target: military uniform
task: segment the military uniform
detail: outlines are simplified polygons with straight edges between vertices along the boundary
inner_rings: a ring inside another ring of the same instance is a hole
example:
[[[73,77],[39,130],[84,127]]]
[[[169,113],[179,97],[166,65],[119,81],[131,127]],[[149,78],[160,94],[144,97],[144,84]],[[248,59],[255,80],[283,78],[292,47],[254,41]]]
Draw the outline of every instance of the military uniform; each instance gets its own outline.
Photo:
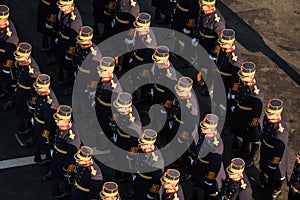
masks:
[[[40,0],[39,2],[37,16],[37,31],[43,34],[42,39],[42,51],[49,51],[51,47],[52,49],[54,46],[54,34],[52,30],[52,23],[55,23],[57,20],[57,15],[59,10],[56,4],[57,0]]]
[[[246,164],[248,167],[248,164],[253,164],[253,158],[255,154],[258,149],[259,136],[261,132],[260,120],[263,106],[264,95],[259,85],[255,79],[254,80],[254,75],[256,70],[255,64],[250,62],[244,62],[241,66],[239,73],[240,78],[241,77],[253,76],[253,79],[250,83],[245,83],[241,80],[240,80],[237,92],[236,103],[237,101],[237,108],[233,108],[233,117],[231,129],[235,137],[232,148],[233,148],[233,151],[239,151],[239,147],[237,137],[242,137],[243,141],[242,147],[244,152],[249,153],[249,157],[245,158]]]
[[[239,158],[236,158],[232,159],[231,164],[227,167],[226,171],[227,171],[229,175],[240,174],[242,178],[238,180],[235,180],[229,177],[225,180],[223,182],[222,187],[219,194],[220,198],[224,199],[233,200],[239,199],[240,200],[248,200],[252,199],[252,190],[251,185],[248,179],[246,174],[244,172],[243,173],[245,164],[243,160]]]
[[[51,167],[52,172],[54,195],[62,195],[69,192],[68,184],[72,184],[71,177],[68,177],[68,181],[65,176],[70,175],[74,173],[75,163],[74,155],[80,147],[81,143],[79,135],[74,123],[71,121],[66,127],[57,127],[56,132],[53,143],[54,150],[53,154],[52,165],[52,169]],[[53,116],[55,120],[71,120],[72,110],[71,107],[64,105],[60,105],[56,112]],[[54,191],[57,189],[58,187],[58,191]]]
[[[288,200],[296,200],[300,198],[300,162],[296,160],[295,165],[294,163],[294,168],[290,179],[289,186]],[[300,154],[300,150],[296,155],[298,158],[299,160]]]
[[[154,149],[151,150],[153,151],[145,152],[142,148],[138,148],[136,156],[136,171],[138,172],[134,181],[135,187],[134,199],[144,200],[153,199],[157,196],[161,185],[160,177],[161,178],[163,174],[164,160],[161,153],[154,144],[156,140],[157,136],[156,132],[150,129],[146,129],[140,137],[139,140],[139,145],[153,145]],[[143,172],[148,171],[150,172]]]
[[[226,176],[223,164],[223,160],[222,156],[224,149],[223,141],[220,137],[218,140],[217,131],[215,136],[211,137],[206,137],[206,134],[201,131],[201,129],[199,131],[199,140],[195,146],[195,150],[191,147],[193,153],[196,158],[196,164],[194,165],[193,178],[194,185],[204,190],[204,199],[217,199],[218,192],[222,185],[222,181],[226,179]],[[201,128],[207,129],[216,129],[218,120],[217,116],[213,114],[207,114],[204,119],[200,124]]]
[[[106,198],[115,197],[115,200],[120,200],[120,196],[118,190],[118,185],[114,182],[105,182],[103,185],[102,189],[99,195],[100,195],[101,200],[104,200]]]
[[[93,152],[91,148],[86,146],[82,146],[78,151],[77,154],[74,155],[74,159],[75,157],[77,163],[75,169],[75,182],[71,193],[70,200],[96,199],[99,199],[99,194],[102,188],[103,180],[102,172],[101,171],[100,167],[93,161],[92,156]],[[80,161],[84,161],[87,162],[83,165],[80,164]]]
[[[211,10],[205,11],[201,10],[197,23],[197,28],[194,33],[199,40],[199,44],[210,54],[214,54],[213,56],[214,58],[218,54],[219,48],[217,45],[217,40],[219,37],[219,35],[224,28],[225,30],[225,20],[224,18],[217,8],[213,7]],[[215,6],[215,0],[201,0],[201,5],[206,5]]]
[[[33,129],[34,137],[34,143],[36,147],[35,156],[35,162],[41,162],[40,153],[42,152],[46,153],[46,160],[50,159],[50,154],[51,142],[52,142],[55,130],[55,122],[53,118],[53,115],[58,107],[59,103],[53,91],[49,88],[50,84],[50,77],[45,74],[40,74],[37,78],[35,84],[34,82],[34,87],[38,89],[39,88],[44,88],[49,90],[42,94],[38,94],[34,101],[36,102],[34,111],[33,115],[34,121]]]
[[[140,8],[139,3],[135,0],[117,0],[116,3],[116,12],[114,30],[115,28],[115,33],[118,33],[129,30],[131,28],[133,28],[133,23],[140,12]]]
[[[279,122],[278,120],[274,121],[268,119],[267,114],[274,114],[281,113],[283,108],[282,101],[278,99],[272,99],[268,101],[268,107],[266,111],[266,115],[264,118],[263,123],[262,136],[261,134],[262,142],[260,152],[260,158],[261,180],[261,184],[265,184],[266,182],[264,173],[268,175],[268,182],[273,190],[273,194],[275,198],[281,193],[281,189],[283,182],[290,167],[290,162],[288,152],[288,141],[289,133],[285,123],[282,119]]]
[[[112,139],[112,135],[113,135],[110,124],[110,118],[112,115],[111,107],[112,105],[112,96],[114,93],[118,93],[122,90],[120,85],[117,79],[115,74],[111,74],[113,75],[110,77],[101,77],[99,81],[98,82],[96,91],[95,96],[95,107],[97,118],[102,130],[106,135],[109,139]],[[99,71],[103,70],[104,71],[108,70],[113,71],[115,66],[115,61],[113,58],[109,57],[102,57],[100,61],[100,65],[98,68]]]
[[[167,170],[166,170],[162,178],[161,177],[162,186],[159,193],[160,195],[160,200],[183,200],[185,199],[182,187],[179,183],[180,177],[180,172],[175,169],[169,169]],[[163,186],[166,185],[168,186]]]
[[[80,14],[76,6],[74,5],[70,13],[65,14],[61,11],[59,11],[58,16],[58,29],[57,31],[58,35],[57,48],[57,52],[58,60],[60,64],[60,68],[63,74],[63,80],[58,83],[62,84],[66,82],[66,81],[74,78],[74,69],[72,61],[72,57],[74,56],[76,47],[76,38],[78,35],[79,31],[82,26],[82,19]],[[73,0],[60,0],[56,3],[59,5],[73,5]]]
[[[223,81],[225,87],[226,93],[231,92],[232,90],[236,92],[237,90],[237,84],[233,85],[233,84],[238,82],[238,78],[237,73],[240,68],[240,66],[242,63],[241,53],[240,52],[234,44],[231,48],[227,49],[222,49],[218,55],[216,64]],[[219,44],[233,43],[235,40],[235,32],[231,29],[225,29],[221,31],[221,32],[218,40]]]
[[[13,64],[14,62],[14,57],[13,53],[16,49],[17,46],[19,42],[19,39],[14,24],[11,20],[8,19],[9,13],[9,9],[8,7],[4,5],[0,5],[0,18],[3,19],[7,19],[6,23],[2,25],[0,25],[0,76],[1,84],[3,91],[8,97],[9,101],[9,105],[5,105],[3,108],[4,110],[8,110],[12,108],[13,107],[14,93],[14,84],[15,69]]]
[[[28,57],[28,60],[24,62],[15,62],[16,70],[16,79],[17,83],[16,96],[16,113],[19,120],[18,131],[22,131],[30,129],[30,120],[31,116],[30,109],[28,109],[28,104],[32,97],[31,95],[34,91],[33,84],[35,82],[36,78],[40,73],[39,67],[33,57],[30,56],[32,48],[30,44],[26,43],[20,43],[17,49],[14,54],[17,57]],[[23,122],[23,130],[19,129],[22,128],[19,124]]]

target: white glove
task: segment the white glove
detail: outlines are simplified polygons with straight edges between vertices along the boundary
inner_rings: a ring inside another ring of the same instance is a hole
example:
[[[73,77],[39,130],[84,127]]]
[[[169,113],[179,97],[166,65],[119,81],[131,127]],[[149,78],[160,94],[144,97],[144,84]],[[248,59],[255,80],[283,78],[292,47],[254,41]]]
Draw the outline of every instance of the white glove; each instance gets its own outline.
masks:
[[[168,0],[172,3],[177,3],[177,0]]]
[[[89,99],[94,99],[95,97],[95,93],[97,92],[91,92],[90,90],[89,95]]]
[[[234,112],[236,108],[235,106],[231,106],[230,110],[231,108],[231,112]]]
[[[147,199],[151,199],[151,200],[155,198],[149,194],[147,194]]]
[[[133,40],[131,40],[127,38],[125,38],[124,42],[126,45],[133,44]]]
[[[72,58],[71,58],[66,55],[65,54],[65,59],[69,61],[72,61]]]
[[[209,59],[213,61],[215,61],[217,58],[210,55],[209,54]]]
[[[233,94],[228,93],[227,95],[227,99],[230,100],[234,100],[235,99],[235,95]]]
[[[191,42],[193,46],[197,46],[199,44],[199,40],[197,38],[193,38]]]
[[[57,45],[58,42],[58,38],[55,38],[54,40]]]
[[[115,25],[115,19],[113,19],[111,23],[111,24],[112,29]]]
[[[45,23],[45,27],[48,29],[52,29],[53,28],[51,24]]]
[[[183,32],[186,34],[190,34],[190,30],[189,30],[185,28],[184,27]]]

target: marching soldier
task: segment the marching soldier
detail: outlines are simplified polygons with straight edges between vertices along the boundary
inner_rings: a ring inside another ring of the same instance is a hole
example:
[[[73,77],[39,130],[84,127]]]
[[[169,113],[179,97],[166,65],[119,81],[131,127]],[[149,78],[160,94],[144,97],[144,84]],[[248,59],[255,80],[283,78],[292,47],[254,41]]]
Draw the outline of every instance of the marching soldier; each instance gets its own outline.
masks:
[[[167,23],[171,23],[172,21],[173,16],[176,3],[176,0],[162,0],[160,1],[156,0],[152,0],[152,1],[151,5],[156,8],[155,13],[154,19],[156,23],[163,23],[163,22]],[[161,19],[161,13],[165,15],[165,16],[164,20]]]
[[[174,169],[167,169],[164,174],[163,177],[161,177],[162,188],[160,190],[160,199],[163,200],[185,200],[184,195],[182,187],[179,182],[180,180],[180,173],[178,170]]]
[[[99,195],[100,195],[100,199],[103,200],[121,200],[118,190],[118,185],[114,182],[105,182],[102,187],[102,189]]]
[[[8,101],[3,107],[4,110],[7,111],[11,109],[14,105],[14,88],[15,90],[14,81],[14,76],[15,71],[13,63],[14,63],[14,57],[13,52],[15,51],[19,41],[18,35],[13,22],[9,18],[8,20],[9,14],[9,8],[5,5],[0,5],[0,34],[1,32],[0,39],[0,80],[2,88],[4,93],[1,92],[0,97],[4,97],[5,95],[8,97]]]
[[[241,67],[238,73],[240,78],[239,85],[237,91],[237,103],[236,107],[232,105],[231,109],[233,112],[233,116],[231,129],[234,136],[233,142],[232,151],[237,153],[241,150],[249,155],[245,158],[246,166],[247,167],[253,166],[253,159],[255,155],[259,148],[259,136],[261,132],[260,120],[263,106],[264,95],[261,88],[255,78],[256,66],[253,62],[244,62]],[[243,140],[241,145],[241,140]],[[242,147],[242,149],[239,148]]]
[[[60,70],[62,71],[63,79],[58,82],[58,84],[66,84],[74,79],[74,70],[72,62],[72,57],[74,56],[76,48],[76,38],[80,29],[82,26],[82,19],[80,14],[77,8],[74,4],[74,0],[58,0],[57,5],[60,10],[58,14],[58,28],[57,32],[58,36],[57,45],[57,53],[58,59],[60,66]]]
[[[263,126],[261,138],[262,138],[262,142],[260,152],[260,160],[259,162],[261,171],[260,178],[260,183],[262,187],[268,183],[272,189],[272,195],[271,199],[276,199],[281,193],[282,185],[285,179],[290,167],[290,162],[288,154],[288,141],[289,133],[285,123],[282,118],[281,115],[283,108],[283,102],[278,99],[272,99],[268,101],[266,112],[263,122]],[[269,176],[268,177],[268,182],[266,180],[265,175]]]
[[[57,19],[57,15],[59,10],[57,6],[56,5],[57,0],[40,0],[39,2],[37,16],[37,31],[43,34],[42,39],[42,46],[41,51],[46,52],[54,48],[55,43],[54,40],[53,26],[51,24],[56,23]]]
[[[296,154],[296,159],[293,171],[290,179],[289,186],[288,200],[296,200],[300,198],[300,149]]]
[[[53,143],[54,150],[53,154],[52,167],[51,171],[53,180],[53,193],[54,197],[60,199],[64,198],[70,194],[70,184],[74,184],[71,179],[74,175],[75,161],[74,156],[80,147],[81,143],[79,135],[75,126],[71,119],[72,115],[72,107],[65,105],[60,105],[57,109],[56,113],[52,116],[55,120],[57,128]]]
[[[240,52],[237,48],[234,43],[235,39],[235,31],[231,29],[223,29],[220,33],[219,37],[218,42],[221,48],[221,50],[218,55],[216,63],[217,66],[220,74],[223,80],[224,85],[226,92],[226,94],[231,95],[228,99],[234,99],[236,94],[232,91],[237,91],[237,85],[236,83],[233,87],[233,82],[235,83],[239,81],[237,74],[239,70],[242,63],[242,61]]]
[[[196,98],[192,92],[193,80],[188,77],[180,77],[176,85],[175,84],[175,89],[177,96],[173,101],[170,110],[170,114],[166,123],[168,124],[170,131],[168,134],[168,141],[171,141],[175,136],[175,139],[178,143],[178,148],[185,150],[183,155],[176,155],[180,158],[172,164],[175,166],[180,167],[181,175],[182,173],[181,180],[184,181],[190,179],[191,175],[190,172],[191,170],[190,159],[187,157],[190,156],[190,151],[189,147],[192,142],[194,137],[197,133],[198,129],[197,121],[199,121],[198,115],[199,111],[198,104]]]
[[[241,158],[233,158],[230,164],[226,169],[228,175],[227,179],[223,181],[222,187],[219,194],[220,198],[224,199],[233,200],[239,199],[240,200],[248,200],[252,199],[252,190],[251,185],[246,174],[244,173],[245,163]]]
[[[164,161],[161,153],[155,145],[155,142],[157,138],[157,134],[154,130],[150,129],[145,129],[141,135],[138,140],[138,146],[137,151],[131,153],[128,158],[134,159],[129,162],[136,162],[135,170],[138,172],[134,181],[135,187],[134,199],[145,200],[153,199],[157,196],[160,189],[161,183],[160,179],[163,175]]]
[[[195,147],[194,154],[196,157],[196,164],[194,165],[194,169],[193,178],[194,186],[201,188],[204,192],[204,199],[218,199],[218,192],[222,185],[222,181],[226,179],[226,176],[223,164],[223,160],[222,156],[224,148],[223,144],[222,139],[218,139],[217,127],[218,121],[218,117],[213,114],[207,114],[204,119],[200,122],[199,139]],[[194,199],[198,199],[201,197],[194,197]]]
[[[79,83],[79,88],[75,88],[81,92],[79,93],[83,93],[91,79],[95,80],[97,72],[96,71],[96,67],[99,63],[99,61],[101,57],[101,53],[96,44],[92,42],[93,36],[93,29],[88,26],[84,26],[80,28],[79,33],[76,39],[77,39],[76,48],[74,56],[72,58],[73,64],[76,69],[75,72],[75,78],[80,70],[81,77],[82,76],[80,80],[81,80],[85,81],[80,84]],[[70,87],[63,92],[64,95],[71,95],[72,93],[72,88]],[[91,56],[87,62],[83,65],[82,65],[84,61],[85,61],[89,54],[91,54]]]
[[[16,91],[16,112],[18,120],[18,133],[16,136],[29,133],[31,130],[31,124],[30,120],[32,116],[31,115],[30,110],[28,106],[31,100],[31,95],[34,90],[33,85],[37,77],[40,73],[39,67],[33,57],[30,56],[32,51],[32,47],[29,43],[23,42],[18,45],[17,49],[14,53],[15,59],[17,88]],[[20,141],[20,139],[17,140]]]
[[[34,143],[36,147],[34,158],[34,160],[38,165],[42,165],[51,160],[50,151],[55,131],[55,122],[53,118],[53,115],[58,107],[59,103],[53,91],[50,87],[50,77],[46,74],[41,74],[36,78],[36,82],[33,85],[37,93],[36,99],[31,101],[36,101],[35,108],[33,113],[34,123],[33,127],[34,139]],[[41,153],[46,153],[46,157],[43,161],[41,158]]]
[[[110,57],[102,57],[100,60],[100,65],[97,69],[100,78],[98,82],[96,91],[95,96],[95,107],[97,118],[102,130],[110,140],[112,139],[113,135],[110,124],[110,117],[112,116],[112,112],[111,108],[112,104],[112,97],[113,93],[118,93],[122,90],[117,78],[113,72],[114,72],[115,64],[115,59],[114,59]]]
[[[99,166],[94,162],[92,157],[93,155],[93,151],[90,147],[86,146],[82,146],[74,156],[75,160],[76,160],[75,175],[75,182],[71,193],[70,200],[96,199],[99,199],[99,194],[101,190],[103,182],[103,178],[101,170]]]

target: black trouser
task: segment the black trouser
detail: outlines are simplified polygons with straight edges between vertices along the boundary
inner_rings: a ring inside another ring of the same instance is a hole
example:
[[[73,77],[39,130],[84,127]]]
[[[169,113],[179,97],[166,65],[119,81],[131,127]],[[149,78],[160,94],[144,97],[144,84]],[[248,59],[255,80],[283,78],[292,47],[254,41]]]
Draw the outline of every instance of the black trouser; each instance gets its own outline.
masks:
[[[299,191],[297,192],[295,192],[290,186],[288,196],[288,200],[299,200],[300,199],[300,195]]]

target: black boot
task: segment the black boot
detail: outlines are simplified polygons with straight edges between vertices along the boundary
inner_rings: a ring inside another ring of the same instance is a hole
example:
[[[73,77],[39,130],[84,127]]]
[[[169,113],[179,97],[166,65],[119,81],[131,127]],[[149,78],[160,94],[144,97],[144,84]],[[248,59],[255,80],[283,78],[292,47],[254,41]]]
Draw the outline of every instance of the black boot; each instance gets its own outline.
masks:
[[[232,147],[231,151],[234,153],[238,153],[241,152],[241,147],[242,143],[237,137],[236,135],[233,139]]]
[[[253,166],[254,162],[254,157],[259,148],[259,146],[258,142],[256,143],[257,142],[252,142],[251,145],[251,149],[247,160],[246,161],[245,166],[246,164],[246,168]]]
[[[48,52],[50,49],[50,38],[45,35],[43,35],[42,38],[42,44],[41,51],[44,52]]]

